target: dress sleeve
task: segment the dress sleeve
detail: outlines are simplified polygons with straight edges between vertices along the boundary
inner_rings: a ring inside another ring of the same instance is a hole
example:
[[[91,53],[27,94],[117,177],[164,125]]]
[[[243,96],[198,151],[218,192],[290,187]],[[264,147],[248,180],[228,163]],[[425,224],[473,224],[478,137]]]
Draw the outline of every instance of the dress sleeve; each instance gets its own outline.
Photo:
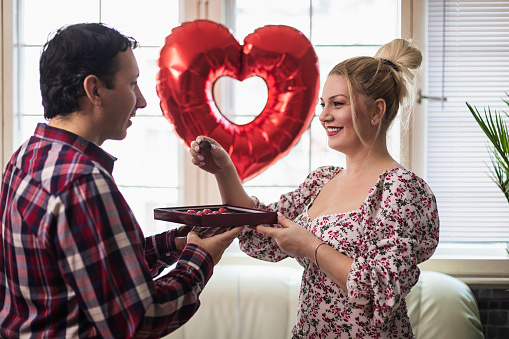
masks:
[[[369,202],[366,206],[366,224],[363,237],[360,241],[358,254],[354,259],[347,281],[347,288],[350,301],[358,307],[365,308],[368,314],[372,314],[372,321],[375,326],[381,326],[389,321],[397,308],[417,281],[420,273],[417,265],[431,257],[438,243],[439,221],[435,197],[426,183],[412,173],[389,172],[369,194]]]
[[[166,275],[154,281],[153,272],[146,260],[146,245],[141,231],[131,213],[129,207],[111,178],[104,174],[96,172],[83,177],[68,190],[53,200],[52,206],[57,232],[52,242],[56,244],[59,267],[69,287],[75,295],[80,311],[95,327],[98,337],[121,338],[158,338],[177,329],[195,313],[199,306],[199,295],[212,274],[213,264],[211,256],[204,249],[192,244],[186,245],[175,267]],[[169,239],[162,236],[151,239],[163,247],[171,246]],[[156,244],[153,248],[161,247]]]
[[[264,205],[256,197],[252,197],[255,203],[255,208],[259,208],[264,210],[277,212],[282,215],[291,220],[295,220],[307,208],[308,204],[314,200],[325,183],[341,170],[333,166],[323,166],[310,173],[306,178],[304,182],[299,185],[297,189],[288,193],[281,195],[279,200],[268,205]],[[250,256],[266,261],[277,262],[289,256],[280,249],[273,237],[263,235],[252,230],[247,229],[239,235],[239,243],[241,250]]]

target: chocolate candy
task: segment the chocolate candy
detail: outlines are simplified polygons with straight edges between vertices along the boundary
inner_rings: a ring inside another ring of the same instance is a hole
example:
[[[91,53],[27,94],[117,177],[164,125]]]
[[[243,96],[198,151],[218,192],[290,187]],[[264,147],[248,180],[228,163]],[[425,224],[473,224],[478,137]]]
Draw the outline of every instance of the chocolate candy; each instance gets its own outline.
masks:
[[[207,140],[202,140],[202,141],[199,145],[200,150],[209,151],[211,150],[211,145],[209,141]]]

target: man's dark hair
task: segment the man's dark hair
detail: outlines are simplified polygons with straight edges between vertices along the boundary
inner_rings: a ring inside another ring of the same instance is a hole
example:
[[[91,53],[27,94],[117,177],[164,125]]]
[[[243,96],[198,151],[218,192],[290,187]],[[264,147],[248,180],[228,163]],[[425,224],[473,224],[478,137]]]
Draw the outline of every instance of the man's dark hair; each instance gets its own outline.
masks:
[[[63,116],[78,110],[78,98],[84,95],[83,83],[85,78],[90,75],[95,75],[104,82],[108,88],[113,88],[113,79],[115,74],[119,69],[117,54],[130,48],[134,49],[139,45],[135,39],[123,35],[116,30],[100,23],[84,23],[61,27],[44,46],[40,59],[40,86],[45,119],[49,119],[59,115]]]

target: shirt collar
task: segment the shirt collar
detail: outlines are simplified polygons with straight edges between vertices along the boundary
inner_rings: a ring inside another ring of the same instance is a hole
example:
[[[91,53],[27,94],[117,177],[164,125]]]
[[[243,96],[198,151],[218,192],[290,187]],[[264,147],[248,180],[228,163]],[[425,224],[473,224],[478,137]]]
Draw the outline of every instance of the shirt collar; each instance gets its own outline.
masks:
[[[50,126],[44,123],[39,123],[36,128],[34,135],[41,138],[52,141],[65,144],[90,157],[97,162],[108,171],[111,176],[113,169],[114,163],[117,159],[92,142],[78,135],[62,129]]]

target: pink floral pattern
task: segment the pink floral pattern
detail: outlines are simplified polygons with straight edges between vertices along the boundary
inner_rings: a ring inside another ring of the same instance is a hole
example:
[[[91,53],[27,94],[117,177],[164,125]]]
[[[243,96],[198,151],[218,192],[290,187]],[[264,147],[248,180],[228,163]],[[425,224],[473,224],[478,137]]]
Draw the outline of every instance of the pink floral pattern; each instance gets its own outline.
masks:
[[[439,220],[435,197],[426,182],[407,169],[399,168],[382,173],[376,185],[371,188],[365,201],[358,210],[332,215],[322,215],[311,221],[307,212],[323,186],[343,169],[338,167],[326,166],[313,171],[295,191],[282,195],[278,201],[269,205],[263,205],[255,197],[256,207],[282,213],[340,252],[354,259],[347,281],[347,291],[343,290],[331,280],[308,258],[295,258],[304,268],[301,285],[297,322],[292,332],[295,338],[414,338],[407,312],[405,297],[417,281],[420,273],[417,265],[431,257],[438,243],[439,231]],[[275,262],[288,257],[272,239],[250,230],[246,230],[239,237],[241,249],[249,255],[258,259]]]

